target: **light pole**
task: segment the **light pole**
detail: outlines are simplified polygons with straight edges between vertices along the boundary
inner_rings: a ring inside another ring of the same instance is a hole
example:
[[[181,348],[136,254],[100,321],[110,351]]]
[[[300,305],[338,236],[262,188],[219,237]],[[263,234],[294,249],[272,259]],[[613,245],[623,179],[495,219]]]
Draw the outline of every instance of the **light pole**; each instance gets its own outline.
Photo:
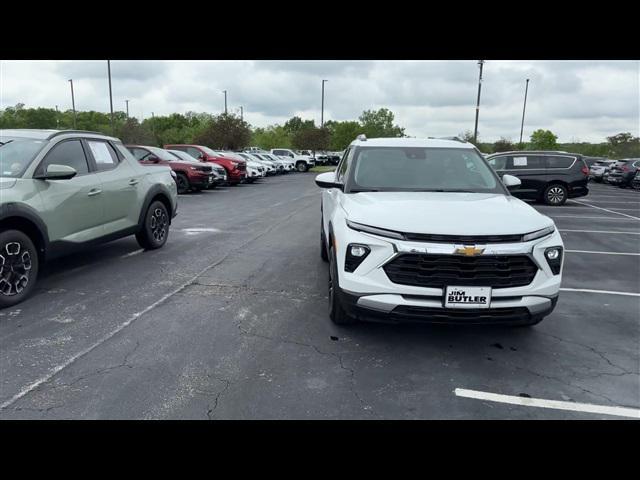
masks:
[[[528,89],[528,84],[530,80],[526,78],[526,83],[524,100],[523,109],[522,119],[520,137],[520,142],[518,143],[522,144],[523,129],[525,114],[527,97]]]
[[[225,101],[225,115],[227,115],[227,91],[225,90],[222,92],[224,93]]]
[[[74,129],[76,129],[77,128],[76,123],[76,117],[75,102],[74,97],[73,80],[71,79],[67,80],[70,82],[71,88],[72,103],[73,115],[73,121]]]
[[[129,118],[129,100],[127,100],[129,99],[125,100],[126,104],[126,116],[128,120]]]
[[[321,128],[323,128],[324,120],[324,93],[325,89],[324,86],[325,82],[328,82],[328,80],[324,80],[323,78],[322,83],[322,93],[321,112]]]
[[[155,141],[155,131],[154,127],[155,119],[154,112],[151,112],[152,117],[151,122],[152,135],[153,135]]]
[[[240,106],[241,120],[242,122],[243,120],[243,106]]]
[[[110,60],[107,60],[108,68],[108,76],[109,88],[110,110],[110,114],[111,124],[112,134],[115,134],[114,125],[113,105],[112,94],[111,72],[110,65]]]
[[[59,126],[59,114],[58,105],[55,105],[56,111],[56,127],[58,130]]]
[[[478,90],[477,101],[475,121],[474,134],[474,143],[478,142],[477,141],[477,137],[478,123],[480,103],[481,91],[482,76],[484,60],[479,60],[478,63],[480,69],[479,72],[479,77]]]

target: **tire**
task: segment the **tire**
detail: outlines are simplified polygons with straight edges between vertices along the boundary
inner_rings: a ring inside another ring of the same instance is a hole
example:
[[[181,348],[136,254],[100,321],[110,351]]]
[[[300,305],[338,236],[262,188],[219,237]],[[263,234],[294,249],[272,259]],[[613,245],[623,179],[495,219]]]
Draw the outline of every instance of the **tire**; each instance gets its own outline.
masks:
[[[545,204],[552,206],[559,206],[563,205],[566,201],[568,197],[568,193],[567,189],[564,185],[560,184],[552,184],[547,186],[543,194],[543,200]]]
[[[323,230],[322,223],[322,219],[321,222],[321,233],[320,237],[321,245],[320,244],[321,252],[321,257],[324,262],[329,262],[328,252],[327,251],[325,237]]]
[[[330,258],[329,279],[328,283],[329,289],[329,316],[333,323],[339,325],[347,325],[356,323],[357,319],[350,317],[344,309],[341,302],[337,268],[337,259],[332,245],[330,248]]]
[[[190,188],[190,185],[188,179],[186,175],[182,173],[177,173],[177,176],[176,181],[178,194],[184,194],[188,192]]]
[[[39,263],[38,253],[31,239],[24,232],[17,230],[7,230],[0,233],[0,308],[10,307],[24,301],[33,291],[37,280]]]
[[[303,173],[307,171],[308,169],[308,167],[306,163],[301,161],[296,164],[297,171]]]
[[[149,207],[144,217],[144,222],[141,227],[141,231],[136,234],[136,238],[140,246],[147,250],[151,250],[160,248],[166,243],[169,232],[169,215],[165,206],[161,201],[154,201]]]

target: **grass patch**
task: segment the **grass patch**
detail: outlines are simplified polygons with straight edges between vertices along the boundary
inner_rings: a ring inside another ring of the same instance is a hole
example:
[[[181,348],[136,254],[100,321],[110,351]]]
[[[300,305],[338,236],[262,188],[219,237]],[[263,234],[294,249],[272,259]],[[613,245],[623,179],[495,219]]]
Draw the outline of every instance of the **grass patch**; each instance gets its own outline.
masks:
[[[335,171],[336,167],[337,166],[330,165],[326,165],[328,166],[316,166],[310,169],[309,172],[316,173],[323,173],[333,171]]]

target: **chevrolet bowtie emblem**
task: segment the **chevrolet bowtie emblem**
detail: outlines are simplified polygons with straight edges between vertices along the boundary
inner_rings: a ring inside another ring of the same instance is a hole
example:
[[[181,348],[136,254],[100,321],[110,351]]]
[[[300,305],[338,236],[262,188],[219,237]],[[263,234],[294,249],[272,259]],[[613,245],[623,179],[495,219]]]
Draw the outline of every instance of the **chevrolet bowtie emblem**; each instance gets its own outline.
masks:
[[[475,246],[464,246],[461,248],[456,248],[455,253],[456,254],[468,256],[474,256],[481,255],[485,249],[483,248],[478,248]]]

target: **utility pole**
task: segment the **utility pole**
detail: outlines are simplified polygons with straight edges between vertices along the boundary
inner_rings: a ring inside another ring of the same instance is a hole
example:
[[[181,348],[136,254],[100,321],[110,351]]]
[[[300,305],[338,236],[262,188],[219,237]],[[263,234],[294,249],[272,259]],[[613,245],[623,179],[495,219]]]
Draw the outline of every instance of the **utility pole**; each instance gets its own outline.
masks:
[[[243,120],[243,106],[240,106],[241,120],[242,122]]]
[[[322,93],[321,112],[321,128],[323,128],[324,122],[324,90],[325,92],[324,84],[329,80],[324,80],[323,78],[322,83]]]
[[[225,116],[227,113],[227,90],[224,90],[223,93],[224,93],[225,101]]]
[[[154,112],[151,112],[152,116],[151,124],[152,134],[155,141],[155,131],[154,127],[155,119]]]
[[[72,79],[67,80],[70,82],[71,88],[72,103],[73,115],[73,121],[74,129],[77,129],[76,122],[76,113],[74,96],[73,81]]]
[[[114,120],[113,109],[112,90],[111,75],[110,64],[110,60],[107,60],[108,66],[108,76],[109,88],[110,110],[110,114],[111,124],[112,134],[115,135]]]
[[[129,118],[129,100],[127,100],[129,99],[125,100],[126,104],[126,114],[128,120]]]
[[[56,127],[58,130],[59,126],[59,114],[58,105],[55,105],[56,111]]]
[[[484,60],[479,60],[478,63],[480,69],[479,72],[479,77],[478,90],[477,101],[475,121],[474,134],[474,143],[477,143],[477,139],[478,123],[480,103],[481,92],[482,76]]]
[[[522,119],[520,137],[520,142],[518,143],[522,144],[523,130],[524,121],[525,117],[526,103],[527,100],[528,86],[530,79],[526,79],[526,83],[524,100],[523,109]]]

